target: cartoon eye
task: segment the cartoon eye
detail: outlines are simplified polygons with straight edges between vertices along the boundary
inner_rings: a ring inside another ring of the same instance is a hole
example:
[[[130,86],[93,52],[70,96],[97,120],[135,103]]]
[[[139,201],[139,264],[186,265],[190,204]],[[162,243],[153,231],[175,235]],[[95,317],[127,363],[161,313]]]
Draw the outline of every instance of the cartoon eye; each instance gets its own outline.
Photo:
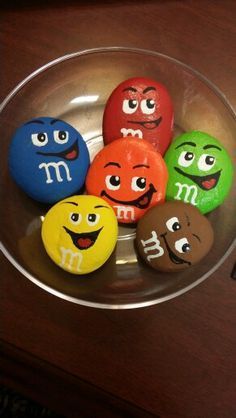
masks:
[[[180,253],[185,253],[190,251],[191,249],[191,247],[187,239],[188,238],[182,238],[178,240],[175,243],[175,249]]]
[[[178,160],[178,164],[181,166],[186,167],[190,166],[192,164],[195,157],[195,156],[192,152],[186,151],[182,151],[180,155]]]
[[[99,214],[91,213],[87,215],[87,221],[88,225],[92,226],[96,225],[99,221],[100,220],[100,216]]]
[[[199,159],[198,164],[199,169],[203,171],[209,171],[214,165],[216,161],[215,157],[207,154],[203,154]]]
[[[174,232],[179,230],[180,228],[181,230],[181,224],[180,226],[179,219],[177,217],[173,217],[169,219],[166,223],[166,225],[169,230],[169,231]]]
[[[154,113],[156,107],[155,100],[153,99],[145,99],[141,101],[141,109],[144,114],[150,114]]]
[[[146,185],[146,178],[142,177],[133,177],[131,183],[131,189],[135,191],[141,191],[145,189]]]
[[[138,106],[138,101],[134,99],[125,99],[123,102],[122,108],[123,112],[127,114],[131,114],[135,112]]]
[[[120,178],[119,176],[111,175],[107,175],[105,179],[105,181],[106,185],[109,190],[118,190],[120,187]]]
[[[82,218],[82,216],[78,213],[70,213],[69,218],[69,219],[73,224],[77,225],[81,222]]]
[[[48,138],[47,133],[41,132],[40,133],[36,133],[31,135],[32,143],[36,146],[40,147],[45,146],[48,142]]]
[[[53,132],[55,142],[60,143],[58,144],[63,144],[68,142],[69,137],[69,133],[67,131],[59,130],[55,130],[54,133]]]

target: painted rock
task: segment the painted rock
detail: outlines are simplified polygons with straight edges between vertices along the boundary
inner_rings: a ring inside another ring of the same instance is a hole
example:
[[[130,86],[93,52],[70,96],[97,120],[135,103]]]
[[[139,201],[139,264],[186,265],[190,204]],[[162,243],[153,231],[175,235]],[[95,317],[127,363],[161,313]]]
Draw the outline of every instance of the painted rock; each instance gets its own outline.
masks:
[[[160,153],[157,152],[151,144],[144,140],[141,141],[137,138],[120,138],[104,147],[96,156],[89,169],[86,181],[86,188],[89,194],[100,196],[106,200],[113,208],[120,223],[136,223],[139,218],[143,215],[148,208],[156,204],[164,201],[168,175],[165,163]]]
[[[99,197],[84,195],[68,197],[57,203],[50,209],[46,215],[42,225],[42,240],[47,253],[56,264],[67,271],[76,274],[87,274],[101,267],[111,255],[115,247],[118,235],[118,226],[116,217],[113,210],[108,203]]]
[[[130,135],[145,139],[153,144],[157,151],[163,155],[167,148],[172,137],[173,127],[173,105],[169,94],[165,86],[160,83],[150,79],[149,78],[132,78],[125,81],[118,85],[109,98],[105,108],[103,120],[103,132],[105,145],[121,136],[126,137]]]
[[[233,166],[229,154],[219,141],[206,133],[198,131],[192,131],[182,135],[175,139],[169,148],[165,156],[165,161],[167,165],[169,176],[166,199],[169,200],[175,199],[190,203],[197,207],[203,214],[208,213],[223,203],[229,192],[233,181]]]
[[[173,272],[182,270],[195,264],[201,260],[209,251],[213,243],[214,236],[212,226],[206,217],[194,206],[183,202],[170,201],[152,208],[140,219],[137,227],[136,240],[136,244],[138,252],[142,259],[150,266],[160,271]]]
[[[11,176],[15,181],[29,196],[38,201],[45,203],[53,203],[79,191],[84,183],[90,161],[87,146],[79,132],[69,124],[61,120],[48,117],[41,117],[29,121],[17,129],[10,145],[9,154],[9,168]]]

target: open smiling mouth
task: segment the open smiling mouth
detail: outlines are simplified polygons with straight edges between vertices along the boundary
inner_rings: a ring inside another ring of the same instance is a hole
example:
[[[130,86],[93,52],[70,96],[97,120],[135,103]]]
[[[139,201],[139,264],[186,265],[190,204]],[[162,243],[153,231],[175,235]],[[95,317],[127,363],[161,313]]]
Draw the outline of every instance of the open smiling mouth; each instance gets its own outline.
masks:
[[[57,153],[53,152],[44,153],[42,152],[37,152],[37,154],[47,156],[55,156],[61,158],[63,158],[70,161],[74,160],[78,157],[79,153],[78,145],[78,141],[76,138],[76,141],[67,149],[63,151]]]
[[[148,191],[146,192],[138,198],[134,200],[126,201],[124,201],[118,200],[108,195],[106,191],[104,189],[101,193],[101,197],[104,196],[105,196],[112,201],[123,205],[135,206],[140,209],[144,209],[148,207],[152,198],[153,194],[157,191],[153,185],[154,184],[150,184]]]
[[[68,229],[67,227],[63,226],[64,229],[70,236],[74,245],[80,250],[85,250],[93,246],[95,243],[103,227],[95,231],[82,233],[77,233]]]
[[[201,189],[206,190],[210,190],[214,188],[217,184],[220,177],[221,171],[220,169],[218,172],[209,175],[203,176],[192,175],[184,172],[180,169],[178,167],[174,167],[175,170],[180,174],[188,178],[197,184]]]
[[[168,244],[168,243],[165,236],[167,234],[163,234],[161,235],[160,235],[163,239],[165,243],[166,249],[167,249],[170,260],[175,264],[182,264],[187,263],[185,264],[191,265],[191,262],[187,261],[183,259],[182,259],[173,252]]]
[[[161,115],[158,119],[151,121],[128,121],[128,123],[141,125],[142,126],[147,129],[151,130],[156,128],[157,127],[158,127],[162,120],[162,119]]]

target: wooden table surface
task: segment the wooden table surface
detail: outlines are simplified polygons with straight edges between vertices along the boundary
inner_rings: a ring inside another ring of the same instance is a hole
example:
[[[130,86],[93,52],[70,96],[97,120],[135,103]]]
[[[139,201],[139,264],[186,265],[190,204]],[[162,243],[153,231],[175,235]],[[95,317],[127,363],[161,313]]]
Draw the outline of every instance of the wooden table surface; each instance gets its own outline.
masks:
[[[49,294],[26,279],[1,255],[1,278],[0,282],[1,306],[1,381],[69,417],[132,417],[231,418],[236,417],[236,281],[230,277],[236,254],[235,250],[219,269],[207,280],[189,292],[171,301],[148,308],[123,311],[98,310],[69,303]],[[1,73],[0,100],[4,98],[14,86],[34,70],[51,60],[68,53],[89,48],[120,45],[151,49],[175,57],[198,70],[218,86],[236,110],[236,1],[191,0],[187,1],[137,1],[37,2],[19,3],[14,6],[5,6],[1,12]]]

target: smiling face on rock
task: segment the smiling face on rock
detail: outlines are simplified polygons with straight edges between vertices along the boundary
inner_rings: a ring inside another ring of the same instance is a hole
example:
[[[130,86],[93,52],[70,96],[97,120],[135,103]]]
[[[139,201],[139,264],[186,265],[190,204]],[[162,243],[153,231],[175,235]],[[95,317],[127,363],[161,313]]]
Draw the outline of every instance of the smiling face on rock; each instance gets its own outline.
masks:
[[[78,131],[68,123],[58,119],[47,117],[41,117],[27,122],[17,129],[12,140],[9,151],[9,168],[12,177],[19,186],[31,197],[36,200],[46,203],[53,203],[63,198],[76,192],[83,186],[88,168],[89,164],[89,155],[86,143]]]
[[[192,131],[182,135],[175,139],[169,148],[165,156],[165,160],[169,174],[169,180],[167,188],[167,200],[180,200],[194,205],[204,214],[209,212],[221,204],[227,196],[231,187],[233,179],[233,166],[229,155],[221,143],[216,139],[206,133],[198,131]]]
[[[121,137],[132,136],[145,139],[153,144],[152,145],[163,155],[169,144],[172,137],[173,125],[173,106],[169,94],[164,85],[153,80],[145,78],[132,78],[121,83],[112,93],[107,102],[103,119],[103,130],[104,142],[107,144],[112,141]]]
[[[155,206],[149,210],[147,212],[138,223],[136,234],[136,245],[139,254],[149,266],[161,271],[172,272],[179,271],[190,267],[200,261],[208,253],[213,243],[214,233],[211,225],[208,219],[196,208],[193,205],[182,202],[170,201],[163,204]]]
[[[42,238],[46,252],[55,263],[66,271],[76,274],[87,274],[97,269],[104,264],[114,250],[116,244],[118,233],[118,227],[116,218],[113,209],[102,199],[98,197],[85,195],[73,196],[60,201],[51,208],[46,215],[42,225]]]
[[[120,223],[136,223],[139,218],[143,215],[148,208],[156,204],[164,201],[168,173],[162,156],[154,149],[152,145],[145,140],[141,141],[137,138],[120,138],[105,146],[96,156],[90,167],[86,180],[86,188],[89,194],[100,196],[106,200],[113,208]]]

